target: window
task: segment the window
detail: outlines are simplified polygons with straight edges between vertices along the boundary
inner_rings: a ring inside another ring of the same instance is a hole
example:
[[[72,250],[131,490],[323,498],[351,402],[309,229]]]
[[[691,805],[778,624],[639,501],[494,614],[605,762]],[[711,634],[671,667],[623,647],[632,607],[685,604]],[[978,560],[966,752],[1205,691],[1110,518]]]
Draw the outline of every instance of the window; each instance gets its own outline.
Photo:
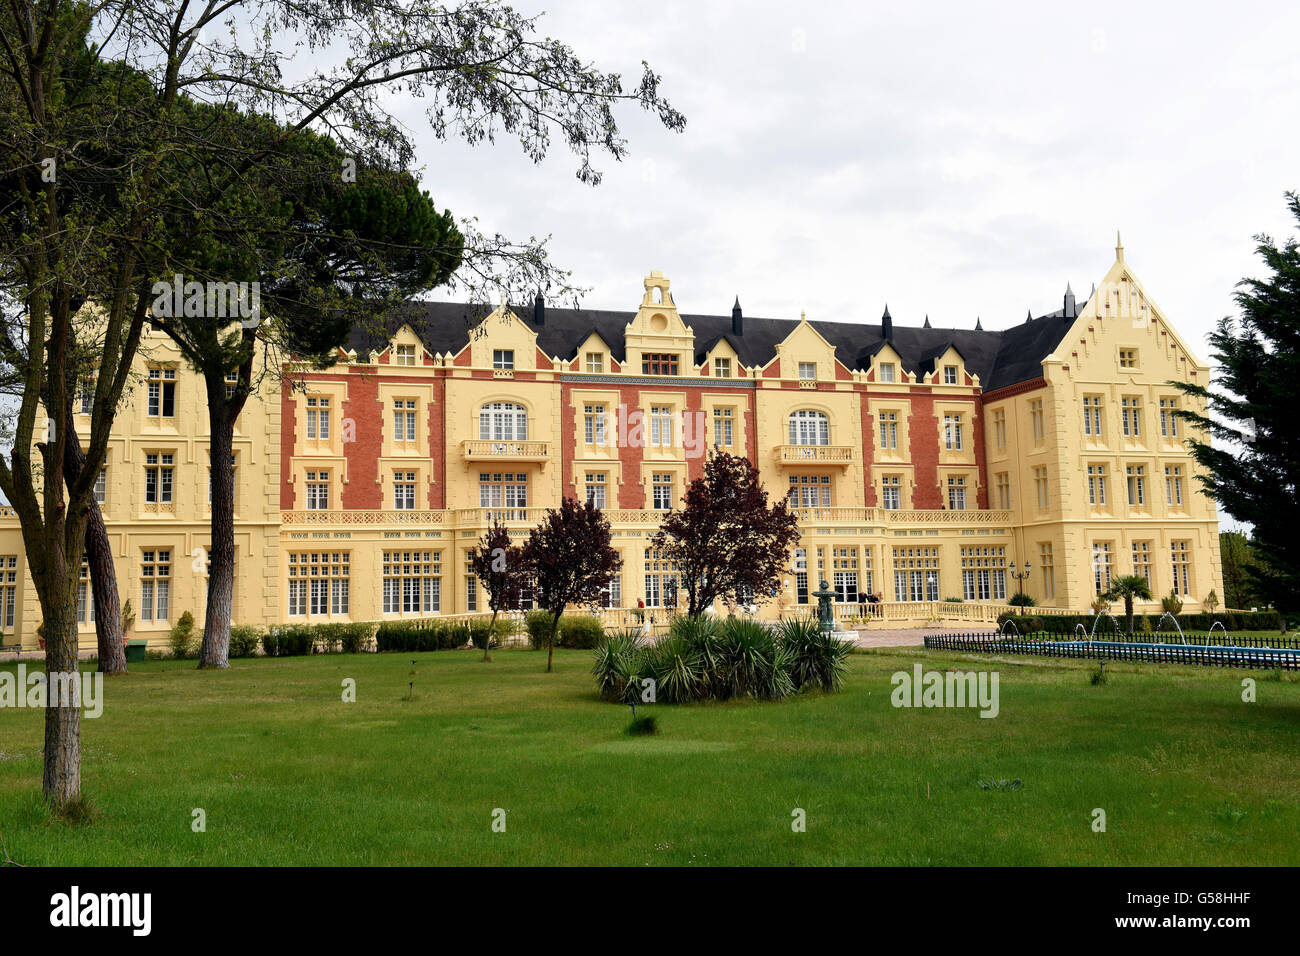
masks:
[[[1138,366],[1138,351],[1135,349],[1119,349],[1119,367],[1122,369],[1136,369]]]
[[[587,352],[585,358],[585,369],[588,374],[603,374],[604,370],[603,353],[595,352]]]
[[[1141,465],[1128,465],[1126,469],[1126,478],[1128,503],[1130,507],[1145,507],[1146,503],[1145,490],[1145,467]]]
[[[394,424],[393,437],[395,442],[407,444],[416,442],[417,438],[416,421],[416,399],[395,399],[393,405],[393,420]]]
[[[948,510],[966,510],[966,493],[965,478],[961,476],[948,476],[947,482]]]
[[[880,364],[880,381],[883,383],[894,383],[896,380],[895,364],[891,362],[884,362]]]
[[[604,608],[622,608],[621,583],[621,575],[615,575],[610,580],[608,584],[601,589],[598,600],[599,605]]]
[[[394,510],[414,510],[416,501],[416,472],[410,471],[399,471],[394,473]]]
[[[141,622],[150,621],[166,622],[169,617],[170,577],[170,549],[142,550],[141,557],[141,587],[139,617]]]
[[[238,387],[239,383],[239,373],[235,371],[225,373],[223,379],[225,396],[227,400],[233,398]]]
[[[669,353],[644,353],[642,359],[642,373],[648,375],[678,375],[678,355]]]
[[[465,580],[466,600],[466,610],[472,612],[477,610],[477,589],[478,585],[477,578],[472,575],[468,575]]]
[[[514,350],[493,350],[493,368],[497,370],[510,370],[514,368]]]
[[[1168,439],[1176,439],[1178,435],[1178,420],[1175,413],[1178,407],[1176,399],[1170,398],[1159,399],[1161,437]]]
[[[308,440],[325,441],[330,440],[330,397],[311,396],[306,399],[306,436]]]
[[[1045,425],[1043,403],[1041,399],[1030,400],[1029,406],[1032,431],[1033,441],[1037,443],[1043,441],[1045,434]]]
[[[1121,402],[1121,412],[1122,432],[1125,438],[1140,438],[1140,399],[1136,397],[1122,397]]]
[[[788,443],[792,445],[829,445],[829,420],[824,413],[814,410],[801,410],[793,413],[788,419]]]
[[[886,510],[899,510],[901,506],[901,475],[884,475],[882,479],[882,507]]]
[[[1131,546],[1132,550],[1133,570],[1134,575],[1144,578],[1149,586],[1154,584],[1151,574],[1151,541],[1133,541]]]
[[[602,404],[589,404],[584,406],[584,440],[587,445],[606,445],[606,406]]]
[[[176,369],[170,368],[150,368],[148,372],[147,385],[147,415],[150,417],[175,418]]]
[[[870,569],[870,552],[867,553],[861,569],[858,549],[854,547],[838,547],[832,549],[832,584],[835,595],[835,601],[841,603],[862,603],[864,593],[872,591],[872,577]]]
[[[382,579],[382,609],[385,614],[435,613],[441,611],[441,551],[384,551],[383,556]]]
[[[1106,466],[1102,464],[1091,464],[1086,467],[1089,503],[1091,507],[1101,508],[1106,506]]]
[[[1083,420],[1085,436],[1100,440],[1103,434],[1102,428],[1101,407],[1102,400],[1100,396],[1083,396]]]
[[[1171,541],[1172,591],[1180,596],[1190,596],[1191,592],[1190,583],[1190,542],[1186,540]]]
[[[170,453],[145,453],[145,501],[149,504],[169,504],[173,502],[174,468],[174,455]]]
[[[97,477],[93,490],[93,498],[96,503],[102,506],[106,503],[107,477],[107,472],[106,468],[102,468]]]
[[[963,449],[962,432],[962,414],[948,413],[944,415],[944,446],[947,451],[959,451]]]
[[[996,474],[995,481],[996,495],[999,509],[1006,510],[1010,509],[1011,503],[1009,480],[1009,473],[1004,472]]]
[[[586,493],[586,500],[599,509],[606,509],[606,473],[586,473],[585,477]]]
[[[480,508],[494,509],[488,513],[488,520],[526,520],[527,516],[525,510],[528,504],[528,475],[522,473],[483,473],[479,474]]]
[[[89,575],[88,563],[84,555],[81,564],[77,589],[76,619],[79,624],[94,623],[94,612],[93,591]],[[4,576],[0,575],[0,580]]]
[[[1005,601],[1007,596],[1005,550],[1002,546],[961,547],[963,599],[969,601]]]
[[[395,364],[405,366],[414,366],[416,363],[416,351],[414,345],[397,345],[395,351]]]
[[[1054,579],[1054,563],[1053,546],[1051,542],[1039,542],[1039,568],[1043,594],[1044,598],[1055,598]]]
[[[15,624],[18,574],[17,570],[18,560],[16,555],[8,555],[0,559],[0,621],[5,629],[13,629]]]
[[[807,569],[807,551],[803,547],[794,550],[794,559],[793,563],[797,604],[805,605],[809,604],[809,593]]]
[[[1111,554],[1111,542],[1094,542],[1092,546],[1092,558],[1095,593],[1099,595],[1109,590],[1112,577]]]
[[[328,616],[349,614],[350,597],[349,590],[350,554],[346,552],[293,552],[289,554],[288,577],[289,616]]]
[[[652,473],[652,508],[656,510],[671,510],[673,505],[673,477],[671,473]]]
[[[996,447],[1000,450],[1006,448],[1006,419],[1005,410],[996,410],[993,415],[994,430]]]
[[[714,443],[716,447],[728,448],[733,446],[734,434],[733,430],[734,420],[734,410],[730,408],[717,408],[713,409]]]
[[[330,470],[312,470],[305,473],[306,506],[307,510],[328,510],[330,506]]]
[[[1045,466],[1037,466],[1033,470],[1038,509],[1046,509],[1049,505],[1048,468]]]
[[[645,557],[645,603],[648,608],[675,607],[677,603],[678,581],[676,563],[665,560],[658,550],[646,549],[644,553]]]
[[[95,382],[93,378],[84,378],[80,380],[77,393],[77,397],[79,404],[79,413],[83,415],[92,415],[93,409]]]
[[[1183,504],[1183,486],[1182,467],[1175,465],[1165,466],[1164,471],[1165,475],[1166,493],[1167,504],[1172,508],[1181,508]]]
[[[958,384],[958,368],[954,365],[945,365],[943,371],[943,383],[947,385],[954,385]]]
[[[669,447],[673,445],[673,409],[668,406],[652,406],[650,417],[650,447]]]
[[[939,601],[938,575],[939,565],[938,548],[930,547],[893,548],[893,562],[895,589],[895,600],[900,602]]]
[[[713,367],[714,376],[720,378],[731,378],[731,362],[730,358],[714,358]]]
[[[789,480],[789,488],[787,499],[790,507],[807,508],[831,507],[831,480],[829,475],[790,475]]]
[[[528,422],[527,411],[523,406],[509,402],[492,402],[481,407],[479,415],[479,436],[481,440],[504,441],[526,440],[528,436]]]
[[[897,413],[893,411],[884,411],[879,414],[880,445],[883,450],[896,450],[898,446],[898,434]]]

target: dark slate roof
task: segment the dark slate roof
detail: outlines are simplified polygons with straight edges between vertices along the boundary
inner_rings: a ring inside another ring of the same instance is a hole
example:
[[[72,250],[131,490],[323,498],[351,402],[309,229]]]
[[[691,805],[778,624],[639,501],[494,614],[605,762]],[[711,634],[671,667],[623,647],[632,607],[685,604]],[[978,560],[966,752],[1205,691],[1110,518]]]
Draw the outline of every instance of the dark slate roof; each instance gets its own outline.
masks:
[[[899,355],[904,369],[920,377],[933,369],[935,361],[951,345],[963,356],[967,370],[979,376],[984,391],[991,391],[1041,376],[1041,361],[1056,348],[1074,321],[1058,310],[1001,331],[901,326],[895,321],[889,343]],[[469,340],[469,331],[493,310],[489,307],[452,303],[410,302],[380,321],[354,329],[346,346],[364,357],[371,349],[382,350],[401,325],[408,324],[431,352],[457,354]],[[617,362],[625,360],[624,331],[636,312],[546,307],[543,326],[533,323],[533,304],[511,308],[538,336],[539,347],[548,355],[571,360],[586,337],[594,331],[604,339]],[[695,331],[695,364],[702,364],[709,350],[725,339],[736,352],[743,366],[765,366],[775,354],[775,346],[790,335],[798,320],[743,317],[743,335],[733,334],[731,315],[682,314],[683,322]],[[815,321],[808,323],[834,347],[837,359],[851,369],[862,369],[885,344],[880,324]]]

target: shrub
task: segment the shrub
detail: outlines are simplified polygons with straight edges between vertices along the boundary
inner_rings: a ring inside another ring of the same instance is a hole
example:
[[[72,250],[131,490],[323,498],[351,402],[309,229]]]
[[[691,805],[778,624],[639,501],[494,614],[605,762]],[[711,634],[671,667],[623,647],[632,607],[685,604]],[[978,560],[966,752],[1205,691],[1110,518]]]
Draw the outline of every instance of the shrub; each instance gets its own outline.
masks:
[[[492,623],[490,619],[475,619],[468,624],[469,634],[469,641],[477,650],[484,650],[501,646],[496,637]]]
[[[311,654],[314,646],[314,640],[313,627],[306,625],[281,625],[273,628],[276,634],[276,657],[301,656]]]
[[[1169,595],[1161,599],[1161,606],[1164,611],[1176,615],[1180,614],[1184,606],[1182,601],[1172,589]]]
[[[174,659],[184,659],[193,655],[196,649],[195,624],[192,612],[185,611],[169,632],[169,645]]]
[[[546,649],[552,623],[552,617],[550,613],[543,610],[534,610],[527,613],[525,617],[525,627],[527,631],[530,645],[533,650]]]
[[[273,657],[278,656],[278,639],[275,627],[271,627],[261,636],[261,642],[264,654],[269,657]]]
[[[964,603],[964,599],[960,597],[946,597],[943,599],[943,603],[952,603],[959,604]]]
[[[796,690],[813,687],[826,691],[839,691],[847,668],[847,658],[852,650],[852,645],[835,637],[832,633],[822,632],[816,619],[810,616],[782,621],[778,631],[782,642],[791,653],[790,674]]]
[[[585,615],[561,618],[557,643],[561,647],[586,650],[595,649],[604,638],[604,628],[602,623],[597,617]]]
[[[329,622],[311,626],[311,646],[308,653],[318,653],[322,654],[335,653],[339,650],[344,629],[349,625],[342,623]]]
[[[596,649],[592,672],[596,680],[598,692],[605,700],[618,701],[623,700],[629,677],[639,670],[641,654],[641,631],[634,629],[611,632]]]
[[[680,636],[671,635],[658,643],[647,646],[643,652],[643,676],[653,679],[655,683],[655,702],[680,703],[703,698],[707,695],[708,681],[700,655]]]
[[[1028,594],[1021,592],[1012,596],[1007,603],[1012,606],[1019,607],[1031,607],[1036,606],[1036,601]]]
[[[230,630],[229,657],[234,658],[246,658],[255,656],[262,636],[258,628],[250,625],[232,625]]]
[[[373,626],[363,622],[357,622],[342,625],[343,629],[339,637],[340,648],[343,653],[355,654],[366,650],[370,645],[373,635]]]

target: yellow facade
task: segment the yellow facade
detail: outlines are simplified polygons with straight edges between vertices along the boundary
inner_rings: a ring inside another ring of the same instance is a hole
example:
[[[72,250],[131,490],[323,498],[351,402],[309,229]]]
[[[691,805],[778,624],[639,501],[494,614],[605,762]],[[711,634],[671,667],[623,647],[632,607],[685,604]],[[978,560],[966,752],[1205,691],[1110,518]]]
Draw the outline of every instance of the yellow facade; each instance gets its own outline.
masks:
[[[969,358],[1001,334],[843,326],[786,321],[682,317],[665,276],[651,272],[636,312],[614,315],[496,309],[473,330],[399,325],[382,342],[340,344],[340,363],[326,372],[289,370],[289,384],[267,380],[245,407],[236,429],[236,622],[258,624],[421,617],[483,611],[465,557],[494,516],[523,536],[562,495],[595,495],[610,517],[625,566],[610,603],[626,608],[667,604],[671,571],[646,550],[667,503],[676,503],[712,445],[752,456],[772,497],[791,497],[804,534],[780,593],[761,606],[763,616],[796,611],[823,577],[842,593],[844,618],[860,612],[858,595],[880,594],[890,620],[915,622],[957,615],[949,596],[994,613],[1020,585],[1008,572],[1031,563],[1024,589],[1045,607],[1085,611],[1108,574],[1146,573],[1157,596],[1176,586],[1189,610],[1221,584],[1215,508],[1198,492],[1183,423],[1172,424],[1169,380],[1206,382],[1210,370],[1192,355],[1130,271],[1121,251],[1079,312],[1032,320],[1060,325],[1053,348],[1018,382],[986,390],[992,351]],[[202,384],[163,336],[150,335],[137,363],[140,379],[114,423],[102,501],[123,594],[137,613],[132,635],[158,642],[186,609],[202,624],[208,533],[206,407]],[[16,521],[7,513],[0,520],[0,585],[5,639],[34,647],[39,613]],[[93,642],[93,621],[85,620],[82,638]]]

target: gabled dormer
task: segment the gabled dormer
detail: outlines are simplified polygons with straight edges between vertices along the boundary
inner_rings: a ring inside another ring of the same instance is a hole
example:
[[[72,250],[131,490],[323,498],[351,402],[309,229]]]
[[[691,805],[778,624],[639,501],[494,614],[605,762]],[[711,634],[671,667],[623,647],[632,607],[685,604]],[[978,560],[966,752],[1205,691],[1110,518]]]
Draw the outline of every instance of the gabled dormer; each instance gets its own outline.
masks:
[[[816,388],[818,382],[834,382],[837,378],[835,348],[808,321],[805,313],[801,313],[800,323],[775,347],[774,363],[779,363],[780,377],[787,380],[797,380],[801,387]]]
[[[486,317],[470,334],[468,343],[464,348],[470,352],[469,366],[479,369],[491,369],[496,377],[511,378],[517,370],[534,371],[539,367],[539,356],[543,355],[537,347],[537,334],[513,312],[503,304]],[[544,360],[549,368],[549,360]]]
[[[645,278],[643,299],[637,313],[625,329],[626,364],[624,370],[635,375],[673,376],[685,374],[693,370],[694,354],[694,331],[683,322],[671,294],[669,279],[656,269]]]
[[[613,349],[598,332],[592,331],[578,347],[570,366],[572,372],[583,374],[608,374],[618,371],[614,357]]]
[[[889,341],[882,340],[866,352],[863,356],[867,381],[879,384],[910,384],[916,381],[915,373],[907,371],[904,367],[902,356]]]
[[[717,341],[705,354],[699,370],[699,375],[726,380],[745,377],[746,371],[741,364],[738,352],[724,336]]]
[[[942,350],[936,349],[921,361],[918,371],[922,374],[922,383],[953,387],[967,387],[978,384],[978,377],[969,373],[966,367],[966,359],[954,344],[948,343]]]

